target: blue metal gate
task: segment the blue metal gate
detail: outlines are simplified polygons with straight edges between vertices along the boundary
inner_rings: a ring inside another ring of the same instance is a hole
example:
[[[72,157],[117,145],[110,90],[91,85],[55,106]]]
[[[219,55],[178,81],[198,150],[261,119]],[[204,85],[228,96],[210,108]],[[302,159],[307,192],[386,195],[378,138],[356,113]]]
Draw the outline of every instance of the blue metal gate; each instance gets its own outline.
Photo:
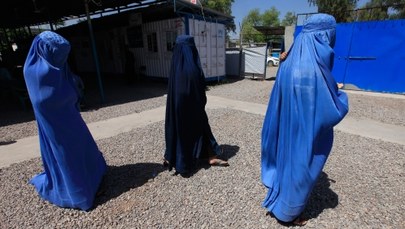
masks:
[[[344,83],[346,88],[369,91],[395,93],[405,93],[405,20],[388,20],[384,21],[355,22],[351,23],[341,23],[337,25],[335,51],[335,58],[333,72],[332,72],[337,82]],[[296,32],[300,31],[302,26],[296,28]]]

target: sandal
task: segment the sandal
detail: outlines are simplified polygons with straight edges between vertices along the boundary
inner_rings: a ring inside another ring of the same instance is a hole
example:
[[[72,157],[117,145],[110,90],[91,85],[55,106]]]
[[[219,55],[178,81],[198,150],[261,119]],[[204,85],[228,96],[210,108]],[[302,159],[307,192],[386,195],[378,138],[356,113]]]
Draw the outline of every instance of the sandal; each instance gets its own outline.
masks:
[[[300,216],[297,217],[297,218],[290,222],[286,222],[278,220],[274,215],[272,212],[266,212],[266,216],[271,216],[271,217],[276,219],[279,223],[285,226],[292,226],[290,225],[297,226],[305,226],[307,224],[308,220]]]
[[[170,165],[169,161],[163,158],[163,165],[164,167],[168,167]]]
[[[106,190],[102,188],[100,188],[96,193],[96,197],[98,197],[103,196],[106,192]]]
[[[301,217],[298,217],[290,223],[294,224],[292,225],[299,226],[305,226],[307,224],[308,220]]]

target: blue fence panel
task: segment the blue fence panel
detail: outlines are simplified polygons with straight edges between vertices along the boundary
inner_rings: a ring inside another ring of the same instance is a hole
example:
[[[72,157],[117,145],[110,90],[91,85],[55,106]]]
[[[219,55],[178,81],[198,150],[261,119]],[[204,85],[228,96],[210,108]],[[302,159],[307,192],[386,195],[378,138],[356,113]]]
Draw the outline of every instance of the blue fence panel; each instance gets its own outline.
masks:
[[[355,23],[338,23],[336,33],[335,56],[333,74],[337,82],[341,82],[345,84],[347,88],[378,92],[401,93],[405,93],[405,20],[388,20],[386,21],[354,22]],[[296,28],[295,37],[302,29],[302,25]]]
[[[346,74],[348,58],[353,37],[353,31],[354,23],[343,23],[338,25],[336,29],[336,40],[334,49],[335,53],[334,60],[334,67],[332,73],[335,78],[336,82],[344,82]]]
[[[405,58],[405,20],[390,20],[388,21],[358,22],[354,24],[353,37],[350,52],[348,58],[348,63],[346,75],[344,82],[347,85],[351,85],[357,89],[381,92],[400,93],[405,93],[405,68],[404,64]]]

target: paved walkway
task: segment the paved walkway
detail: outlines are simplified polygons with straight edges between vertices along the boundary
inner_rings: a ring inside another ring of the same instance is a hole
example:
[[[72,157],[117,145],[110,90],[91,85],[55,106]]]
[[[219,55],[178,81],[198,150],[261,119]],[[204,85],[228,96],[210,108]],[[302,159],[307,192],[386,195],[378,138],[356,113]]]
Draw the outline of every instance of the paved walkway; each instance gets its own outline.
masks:
[[[163,121],[165,116],[165,106],[161,107],[139,113],[135,113],[110,119],[87,124],[95,140],[112,137],[122,133],[128,132],[136,128],[140,128],[156,122]],[[405,127],[387,124],[368,119],[357,119],[346,117],[343,121],[336,126],[335,129],[348,133],[389,142],[405,145]],[[12,144],[0,146],[0,168],[6,167],[14,163],[20,162],[40,156],[38,136],[33,136],[18,140]],[[208,100],[207,109],[224,108],[238,110],[250,113],[264,116],[268,105],[240,101],[214,96],[208,96]]]

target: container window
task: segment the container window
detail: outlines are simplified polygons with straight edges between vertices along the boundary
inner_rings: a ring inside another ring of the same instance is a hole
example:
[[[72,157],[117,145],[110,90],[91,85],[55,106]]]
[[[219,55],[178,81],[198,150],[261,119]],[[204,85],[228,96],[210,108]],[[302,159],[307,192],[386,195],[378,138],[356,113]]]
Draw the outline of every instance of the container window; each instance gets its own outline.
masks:
[[[151,52],[158,52],[157,41],[157,37],[156,32],[152,32],[154,33],[151,33],[147,35],[148,51]]]

